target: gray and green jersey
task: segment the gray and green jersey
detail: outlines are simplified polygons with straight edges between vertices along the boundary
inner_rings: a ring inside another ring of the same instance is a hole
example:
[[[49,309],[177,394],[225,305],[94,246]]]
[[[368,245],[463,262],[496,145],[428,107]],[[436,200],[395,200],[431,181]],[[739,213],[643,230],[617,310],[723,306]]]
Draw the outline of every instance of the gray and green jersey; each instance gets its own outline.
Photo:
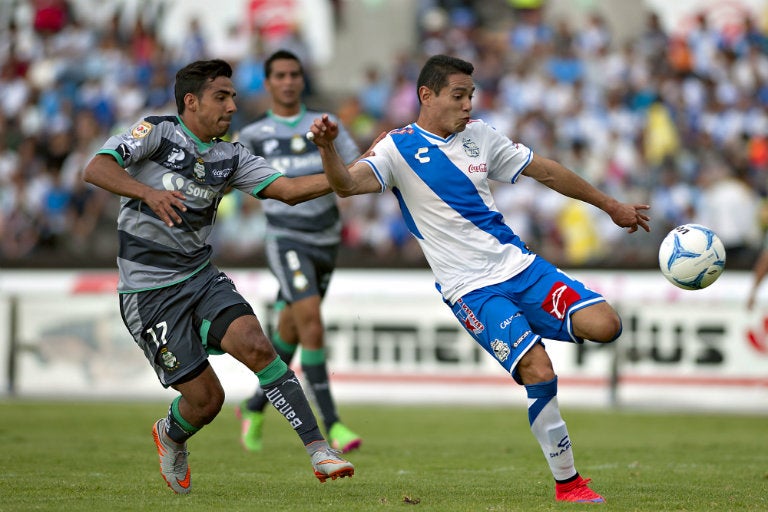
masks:
[[[178,116],[151,116],[143,119],[125,132],[111,136],[97,153],[112,155],[133,178],[155,189],[181,191],[185,196],[187,211],[178,213],[182,219],[181,224],[169,228],[144,202],[123,196],[118,219],[119,252],[117,261],[119,272],[118,291],[122,293],[165,287],[189,278],[209,263],[212,249],[207,240],[212,230],[218,205],[225,192],[232,187],[254,196],[281,175],[262,158],[249,152],[240,144],[215,139],[209,143],[204,143],[191,133]]]
[[[323,112],[307,110],[302,106],[301,114],[290,120],[274,116],[270,111],[242,129],[238,135],[238,141],[255,154],[262,155],[272,167],[289,177],[295,177],[322,173],[323,169],[318,147],[307,140],[306,135],[315,118],[322,116]],[[274,200],[267,199],[261,203],[267,219],[266,233],[268,237],[283,237],[316,245],[331,245],[340,243],[341,222],[335,194],[331,193],[293,206]],[[352,163],[360,154],[358,147],[345,129],[339,124],[340,130],[335,142],[338,152],[345,163]]]

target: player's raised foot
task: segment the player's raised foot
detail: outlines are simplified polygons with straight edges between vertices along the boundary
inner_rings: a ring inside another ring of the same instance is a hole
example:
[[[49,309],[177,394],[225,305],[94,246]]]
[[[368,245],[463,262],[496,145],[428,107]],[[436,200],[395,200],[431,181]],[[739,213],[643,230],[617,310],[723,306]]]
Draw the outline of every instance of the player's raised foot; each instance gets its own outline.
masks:
[[[333,424],[329,432],[330,444],[336,450],[346,453],[359,448],[362,443],[362,439],[342,423],[338,422]]]
[[[592,490],[588,485],[592,479],[585,479],[578,475],[576,479],[567,483],[556,483],[556,500],[566,502],[589,503],[604,503],[605,501],[603,497]]]
[[[152,432],[154,440],[159,456],[160,472],[169,487],[175,492],[179,494],[185,494],[191,492],[191,475],[188,463],[188,453],[186,449],[186,443],[180,445],[167,437],[165,430],[165,418],[161,418],[154,424]]]
[[[262,430],[264,418],[264,413],[262,412],[248,410],[244,402],[237,406],[235,411],[237,416],[241,421],[241,434],[240,438],[243,448],[248,451],[255,452],[261,451],[262,447]]]
[[[315,442],[325,445],[311,454],[311,461],[314,471],[315,476],[323,483],[329,478],[333,480],[337,478],[352,477],[354,474],[354,467],[352,464],[341,457],[338,451],[328,447],[326,443],[319,441]]]

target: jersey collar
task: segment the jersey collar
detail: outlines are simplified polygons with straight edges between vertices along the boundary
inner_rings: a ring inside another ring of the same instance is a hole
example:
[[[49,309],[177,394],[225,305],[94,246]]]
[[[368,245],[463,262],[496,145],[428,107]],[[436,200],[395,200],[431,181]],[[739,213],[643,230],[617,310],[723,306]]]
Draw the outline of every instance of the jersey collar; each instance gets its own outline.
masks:
[[[277,116],[270,108],[267,112],[267,115],[275,121],[286,125],[292,128],[295,128],[301,120],[306,112],[306,108],[303,103],[300,107],[300,112],[293,116],[289,117]]]
[[[196,145],[198,149],[198,151],[203,152],[211,148],[219,139],[215,138],[212,139],[211,142],[204,142],[199,139],[184,123],[180,116],[176,115],[177,118],[183,130],[188,136],[192,138]]]
[[[456,137],[456,133],[451,133],[448,137],[444,138],[426,130],[418,125],[415,121],[411,125],[415,131],[419,133],[423,136],[428,139],[432,139],[438,142],[448,142],[452,140],[452,139]]]

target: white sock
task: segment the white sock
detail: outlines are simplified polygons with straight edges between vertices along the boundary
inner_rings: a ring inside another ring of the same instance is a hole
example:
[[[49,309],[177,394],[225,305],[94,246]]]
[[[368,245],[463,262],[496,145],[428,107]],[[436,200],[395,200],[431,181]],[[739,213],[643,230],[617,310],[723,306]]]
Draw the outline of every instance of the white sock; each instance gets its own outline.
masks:
[[[525,386],[528,397],[528,410],[530,427],[540,445],[555,480],[563,481],[575,476],[576,472],[570,438],[566,425],[560,414],[557,397],[557,377],[550,381]]]

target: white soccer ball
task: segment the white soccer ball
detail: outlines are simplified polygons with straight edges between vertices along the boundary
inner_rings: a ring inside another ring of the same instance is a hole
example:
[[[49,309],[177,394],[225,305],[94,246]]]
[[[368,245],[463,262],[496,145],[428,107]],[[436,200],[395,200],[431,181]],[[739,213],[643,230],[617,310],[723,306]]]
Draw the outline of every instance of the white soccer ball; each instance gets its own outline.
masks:
[[[725,250],[722,242],[712,230],[704,226],[696,224],[683,224],[671,230],[661,243],[659,250],[659,263],[662,273],[671,283],[680,288],[688,290],[696,290],[705,288],[714,283],[724,270],[726,258]]]

